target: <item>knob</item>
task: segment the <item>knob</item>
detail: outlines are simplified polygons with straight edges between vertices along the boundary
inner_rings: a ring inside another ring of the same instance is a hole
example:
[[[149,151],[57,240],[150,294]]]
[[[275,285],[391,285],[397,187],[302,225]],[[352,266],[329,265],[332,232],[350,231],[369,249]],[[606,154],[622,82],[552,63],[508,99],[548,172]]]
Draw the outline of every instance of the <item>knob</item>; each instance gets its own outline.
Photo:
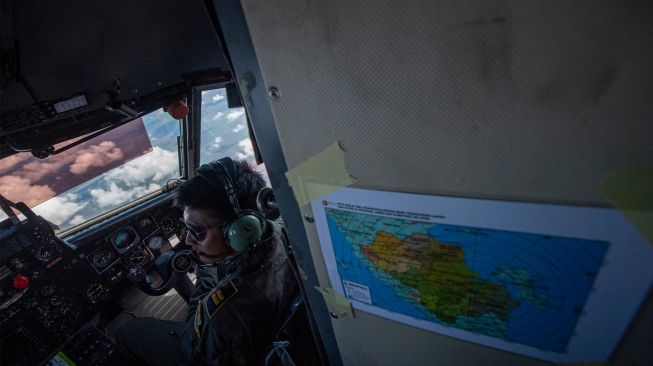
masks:
[[[144,280],[147,276],[146,272],[140,267],[136,266],[131,268],[130,269],[127,276],[132,281],[136,283],[138,283]]]
[[[20,290],[27,288],[29,286],[30,282],[29,278],[23,275],[15,275],[12,281],[12,285],[15,289]]]

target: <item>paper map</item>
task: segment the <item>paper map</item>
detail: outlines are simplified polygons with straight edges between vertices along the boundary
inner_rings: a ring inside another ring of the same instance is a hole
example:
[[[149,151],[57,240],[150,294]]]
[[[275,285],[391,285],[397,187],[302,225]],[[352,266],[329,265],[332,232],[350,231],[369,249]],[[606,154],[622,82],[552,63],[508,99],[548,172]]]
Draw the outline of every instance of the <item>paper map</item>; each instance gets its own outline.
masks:
[[[596,209],[424,196],[350,189],[343,189],[313,202],[313,209],[330,278],[335,289],[352,301],[356,308],[408,324],[470,341],[556,362],[606,359],[644,297],[653,277],[653,251],[616,210]],[[630,258],[632,264],[647,268],[645,275],[619,273],[618,265],[610,262],[621,258]],[[599,323],[619,332],[606,333],[604,328],[592,329],[595,319],[604,316],[609,318]],[[640,288],[623,289],[615,280],[639,283]],[[623,291],[621,299],[628,298],[627,304],[613,298],[615,291]],[[619,319],[613,319],[615,313],[626,314]]]

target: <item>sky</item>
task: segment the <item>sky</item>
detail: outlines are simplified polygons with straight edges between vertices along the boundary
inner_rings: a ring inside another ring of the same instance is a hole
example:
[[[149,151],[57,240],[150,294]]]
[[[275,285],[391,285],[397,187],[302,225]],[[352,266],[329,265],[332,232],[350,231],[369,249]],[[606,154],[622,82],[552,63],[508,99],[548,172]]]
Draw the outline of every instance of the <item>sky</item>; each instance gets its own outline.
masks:
[[[34,158],[29,154],[19,154],[0,160],[0,192],[15,202],[22,201],[33,207],[34,211],[62,229],[72,227],[159,189],[170,180],[179,177],[179,162],[177,148],[180,124],[163,111],[158,110],[130,123],[63,153],[43,160]],[[201,131],[200,162],[204,163],[227,156],[248,161],[268,179],[264,165],[255,165],[254,152],[249,136],[244,108],[228,108],[224,88],[202,92],[202,126]],[[0,220],[7,216],[0,214]]]
[[[152,146],[142,121],[138,119],[92,139],[70,149],[44,159],[35,158],[30,152],[16,154],[0,161],[0,193],[13,202],[25,202],[28,206],[33,207],[92,178],[121,165],[139,156],[152,151]],[[65,146],[70,142],[65,142],[55,147]]]

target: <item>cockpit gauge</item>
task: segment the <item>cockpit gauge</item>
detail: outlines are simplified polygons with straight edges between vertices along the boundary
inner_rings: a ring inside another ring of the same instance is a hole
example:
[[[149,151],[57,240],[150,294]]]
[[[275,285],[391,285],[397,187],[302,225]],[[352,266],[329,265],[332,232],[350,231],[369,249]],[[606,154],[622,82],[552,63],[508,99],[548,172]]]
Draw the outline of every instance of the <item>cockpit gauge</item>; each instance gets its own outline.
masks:
[[[98,281],[93,283],[87,287],[85,292],[85,296],[90,303],[96,303],[108,295],[110,291],[102,282]]]
[[[50,247],[45,246],[41,246],[34,249],[33,253],[36,258],[37,259],[42,262],[45,263],[49,262],[54,256],[54,254]]]
[[[42,319],[46,318],[49,314],[50,310],[49,304],[45,303],[41,303],[37,305],[37,306],[32,314],[33,314],[34,318],[38,319]]]
[[[160,225],[161,228],[166,234],[175,230],[177,225],[176,226],[175,219],[174,220],[172,216],[167,216],[161,220]]]
[[[141,236],[146,236],[148,235],[157,229],[157,227],[156,223],[153,218],[149,217],[144,217],[138,220],[136,227],[137,230]]]
[[[128,267],[145,267],[154,257],[152,253],[144,246],[139,244],[140,245],[135,246],[131,251],[126,254],[123,258]]]
[[[73,309],[73,305],[69,303],[63,303],[58,309],[59,313],[63,316],[67,316],[67,315],[71,314],[71,313]]]
[[[133,282],[138,283],[142,281],[146,278],[147,274],[146,273],[142,268],[138,267],[132,267],[131,269],[130,267],[128,274],[128,278]]]
[[[184,253],[178,252],[172,259],[172,269],[178,272],[185,273],[189,271],[193,265],[192,255],[188,253]]]
[[[53,294],[50,299],[50,304],[53,306],[59,306],[63,302],[63,298],[61,295],[57,294]]]
[[[107,240],[119,254],[123,254],[129,250],[129,248],[140,241],[140,237],[134,228],[130,224],[117,231],[108,236]]]
[[[113,252],[109,248],[103,247],[98,250],[91,255],[91,261],[94,266],[99,269],[103,268],[107,266],[111,263],[114,256]]]
[[[155,252],[160,250],[164,242],[164,240],[162,236],[156,234],[151,236],[146,240],[146,242],[148,247],[151,251]]]
[[[19,257],[16,257],[11,260],[11,264],[15,270],[19,270],[23,268],[24,264],[23,259]]]
[[[115,285],[122,281],[126,277],[127,273],[126,267],[122,263],[118,262],[113,265],[105,270],[102,275],[111,285]]]

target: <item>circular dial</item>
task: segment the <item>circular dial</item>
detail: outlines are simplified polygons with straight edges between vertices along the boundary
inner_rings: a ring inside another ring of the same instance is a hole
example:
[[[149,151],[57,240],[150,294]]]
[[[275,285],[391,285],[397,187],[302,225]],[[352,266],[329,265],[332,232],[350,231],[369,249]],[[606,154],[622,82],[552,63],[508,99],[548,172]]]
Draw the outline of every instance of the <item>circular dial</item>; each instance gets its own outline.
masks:
[[[101,248],[101,249],[95,252],[92,256],[92,261],[93,265],[97,268],[101,268],[105,267],[110,264],[111,261],[113,257],[113,253],[107,248]]]
[[[175,271],[184,273],[185,272],[186,272],[192,267],[193,263],[191,256],[187,254],[179,254],[181,255],[177,255],[173,258],[172,267]]]
[[[125,267],[122,264],[118,263],[117,264],[107,269],[103,274],[104,278],[108,281],[113,285],[118,283],[125,277],[127,272]]]
[[[165,217],[160,223],[160,227],[167,233],[174,230],[176,226],[175,223],[174,219],[171,217]]]
[[[40,247],[39,247],[34,250],[34,254],[37,259],[42,262],[47,262],[51,260],[53,256],[53,252],[48,247],[42,246]]]
[[[148,239],[147,244],[149,249],[153,251],[159,250],[162,247],[163,243],[163,239],[164,238],[159,235],[153,235]]]
[[[145,234],[145,235],[151,232],[155,229],[155,223],[151,218],[147,217],[138,221],[137,226],[138,230],[141,234]]]
[[[59,306],[63,302],[63,298],[61,295],[57,294],[53,294],[50,298],[50,304],[53,306]]]
[[[71,314],[73,305],[70,303],[66,302],[61,305],[58,310],[61,315],[66,316],[70,314]]]
[[[138,283],[145,279],[147,275],[145,271],[142,268],[138,267],[133,267],[129,269],[128,277],[129,279],[134,282]]]
[[[129,267],[141,267],[150,262],[151,256],[145,247],[141,245],[135,246],[135,248],[125,255],[124,259]]]
[[[85,293],[86,297],[91,303],[95,303],[102,299],[109,291],[109,289],[105,287],[105,285],[100,282],[96,282],[88,286]]]
[[[129,247],[135,240],[136,234],[134,231],[126,229],[118,232],[114,236],[112,240],[113,243],[117,248],[122,249]]]
[[[42,319],[47,318],[45,317],[49,315],[50,309],[50,308],[49,304],[45,303],[39,303],[32,314],[36,319]]]
[[[14,266],[14,269],[18,270],[22,268],[23,268],[24,264],[22,259],[17,257],[16,257],[12,259],[10,263]]]

